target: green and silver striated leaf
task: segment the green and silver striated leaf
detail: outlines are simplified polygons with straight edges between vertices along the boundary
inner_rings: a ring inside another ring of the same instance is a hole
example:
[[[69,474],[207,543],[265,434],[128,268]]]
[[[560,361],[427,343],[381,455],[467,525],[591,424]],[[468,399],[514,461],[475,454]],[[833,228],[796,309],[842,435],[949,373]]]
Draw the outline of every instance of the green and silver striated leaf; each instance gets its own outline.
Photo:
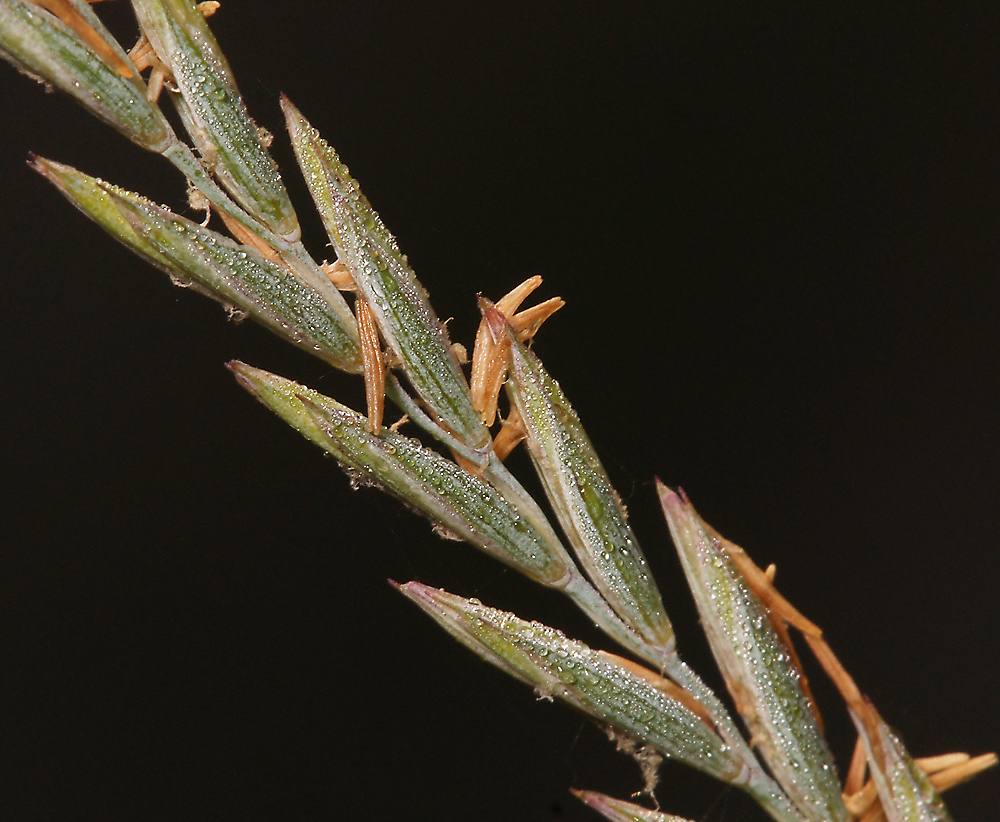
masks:
[[[852,717],[866,750],[870,773],[875,784],[886,818],[890,822],[952,822],[952,818],[940,795],[907,751],[901,739],[881,718],[869,702],[867,723],[852,711]]]
[[[559,698],[593,718],[651,746],[668,758],[674,758],[728,783],[745,787],[746,771],[710,725],[700,714],[646,677],[620,663],[617,658],[570,639],[557,630],[535,622],[527,622],[514,615],[413,581],[401,586],[399,590],[416,603],[456,639],[505,672],[534,687],[541,696]]]
[[[155,152],[163,152],[177,140],[159,108],[147,101],[145,85],[126,54],[84,0],[67,0],[92,30],[107,52],[103,56],[58,18],[34,3],[17,0],[0,0],[0,54],[19,69],[64,91],[96,116],[141,146]],[[119,63],[117,69],[111,61]]]
[[[444,329],[430,305],[428,297],[393,238],[335,152],[287,99],[281,100],[293,147],[310,191],[323,220],[328,235],[371,308],[387,347],[397,356],[412,387],[448,431],[467,447],[485,455],[490,443],[490,436],[474,406],[468,385]]]
[[[531,458],[559,521],[586,574],[624,622],[653,647],[670,654],[673,649],[673,631],[657,587],[649,571],[645,557],[626,518],[625,510],[578,418],[556,381],[549,376],[536,356],[517,340],[495,309],[486,306],[485,313],[495,337],[508,333],[510,341],[510,364],[507,388],[512,403],[521,414]]]
[[[223,185],[247,211],[286,241],[296,241],[300,235],[298,220],[275,164],[268,153],[256,126],[249,116],[226,61],[204,17],[190,0],[133,0],[133,6],[142,28],[160,59],[170,70],[181,94],[178,110],[201,155]]]
[[[788,652],[776,634],[767,613],[707,526],[702,522],[690,504],[662,485],[658,485],[662,506],[713,653],[759,751],[776,779],[803,815],[812,822],[849,822],[850,816],[844,804],[833,759],[800,684],[800,677]]]
[[[613,822],[691,822],[691,820],[674,815],[664,813],[611,797],[597,792],[573,789],[572,793],[591,808]]]
[[[357,339],[353,329],[346,329],[322,296],[299,281],[286,268],[262,258],[259,252],[181,217],[137,195],[58,163],[37,158],[33,166],[54,184],[71,203],[120,241],[183,284],[192,285],[200,292],[244,312],[279,335],[341,369],[356,372],[361,368]]]
[[[235,361],[228,365],[242,385],[303,435],[336,457],[356,482],[382,487],[427,517],[447,534],[467,541],[534,580],[550,587],[565,588],[577,574],[564,547],[539,532],[492,486],[415,440],[383,428],[378,434],[370,433],[366,418],[323,395],[294,382]]]

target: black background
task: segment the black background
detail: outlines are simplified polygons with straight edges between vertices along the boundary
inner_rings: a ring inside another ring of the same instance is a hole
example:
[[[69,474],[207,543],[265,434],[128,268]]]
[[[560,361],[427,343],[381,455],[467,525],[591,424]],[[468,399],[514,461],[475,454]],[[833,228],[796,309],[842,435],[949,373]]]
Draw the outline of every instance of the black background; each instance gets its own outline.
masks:
[[[998,460],[998,195],[996,21],[975,4],[914,3],[894,11],[862,3],[270,3],[229,0],[213,21],[254,115],[277,135],[275,148],[317,256],[325,245],[282,132],[276,96],[285,91],[342,154],[412,261],[456,340],[472,343],[477,291],[495,298],[536,272],[568,306],[542,330],[536,349],[572,399],[624,498],[667,599],[684,656],[720,688],[654,498],[652,476],[685,488],[708,521],[778,570],[779,587],[820,625],[859,683],[917,754],[997,748]],[[351,492],[339,469],[242,393],[221,365],[235,357],[295,378],[361,407],[360,386],[249,325],[232,325],[213,303],[173,288],[81,218],[23,164],[30,149],[183,208],[183,185],[171,168],[5,67],[0,73],[4,534],[0,568],[0,802],[3,818],[593,820],[566,790],[575,786],[625,795],[641,787],[637,769],[579,715],[541,701],[452,642],[384,582],[416,578],[601,641],[570,606],[458,544],[437,540],[425,523],[374,491]],[[764,819],[746,800],[679,766],[665,765],[659,795],[665,809],[706,820]],[[948,795],[956,820],[991,819],[1000,801],[1000,780],[993,773]],[[833,745],[843,763],[854,740],[836,696],[819,683]],[[127,6],[106,4],[117,31],[135,36]]]

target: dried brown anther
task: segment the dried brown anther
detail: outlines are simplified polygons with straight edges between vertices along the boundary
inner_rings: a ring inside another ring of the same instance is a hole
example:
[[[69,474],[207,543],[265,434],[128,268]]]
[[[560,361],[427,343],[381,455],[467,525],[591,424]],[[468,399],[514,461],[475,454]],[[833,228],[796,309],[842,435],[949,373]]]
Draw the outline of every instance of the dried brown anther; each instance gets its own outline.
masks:
[[[494,338],[484,317],[479,326],[473,351],[470,384],[474,407],[479,411],[484,424],[491,426],[496,419],[499,394],[506,377],[509,342],[505,337]],[[564,305],[564,301],[557,296],[517,313],[519,306],[542,282],[542,277],[534,276],[523,282],[498,301],[494,306],[505,318],[522,342],[530,341],[545,321]]]
[[[355,305],[362,357],[368,415],[369,432],[376,434],[381,429],[384,409],[386,368],[374,315],[366,299],[359,292]]]

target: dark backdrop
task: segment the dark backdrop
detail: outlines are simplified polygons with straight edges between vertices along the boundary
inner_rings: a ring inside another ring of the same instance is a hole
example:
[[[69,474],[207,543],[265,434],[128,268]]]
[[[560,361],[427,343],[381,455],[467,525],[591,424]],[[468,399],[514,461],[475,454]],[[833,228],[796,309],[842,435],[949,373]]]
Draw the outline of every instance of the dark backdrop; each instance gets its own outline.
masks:
[[[325,245],[282,133],[276,96],[285,91],[345,157],[413,263],[456,340],[472,342],[478,290],[496,298],[529,274],[545,276],[542,296],[563,295],[568,306],[544,328],[536,347],[575,404],[625,501],[667,598],[683,654],[719,686],[654,498],[653,475],[686,489],[707,519],[764,563],[777,562],[780,587],[821,626],[860,684],[919,754],[997,748],[998,342],[997,20],[975,4],[916,3],[895,12],[842,3],[276,3],[230,1],[213,21],[256,118],[277,134],[275,149],[318,255]],[[184,190],[173,170],[5,67],[0,72],[2,171],[4,546],[0,556],[0,805],[4,818],[593,820],[566,790],[578,786],[625,795],[641,786],[636,767],[575,713],[543,702],[455,645],[384,582],[389,577],[439,585],[599,641],[570,607],[462,546],[435,538],[425,523],[374,491],[351,492],[339,469],[242,393],[221,365],[238,356],[361,406],[360,386],[250,325],[232,325],[214,304],[172,287],[83,220],[23,164],[30,149],[182,207]],[[659,795],[666,809],[707,820],[764,819],[741,798],[678,766],[665,765]],[[994,773],[949,795],[957,820],[988,819],[1000,803],[1000,781]],[[841,761],[854,741],[836,696],[818,687]],[[134,36],[127,6],[105,4],[119,31]]]

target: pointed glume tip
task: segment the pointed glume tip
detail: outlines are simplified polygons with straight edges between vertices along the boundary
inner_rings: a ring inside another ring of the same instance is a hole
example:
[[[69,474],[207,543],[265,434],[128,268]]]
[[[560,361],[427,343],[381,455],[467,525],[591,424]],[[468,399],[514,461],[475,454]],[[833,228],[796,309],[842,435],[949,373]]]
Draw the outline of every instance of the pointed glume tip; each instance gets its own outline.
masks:
[[[249,391],[254,392],[256,387],[252,380],[248,377],[244,370],[246,368],[246,364],[238,360],[231,360],[224,365],[234,376],[236,380],[241,386]]]

